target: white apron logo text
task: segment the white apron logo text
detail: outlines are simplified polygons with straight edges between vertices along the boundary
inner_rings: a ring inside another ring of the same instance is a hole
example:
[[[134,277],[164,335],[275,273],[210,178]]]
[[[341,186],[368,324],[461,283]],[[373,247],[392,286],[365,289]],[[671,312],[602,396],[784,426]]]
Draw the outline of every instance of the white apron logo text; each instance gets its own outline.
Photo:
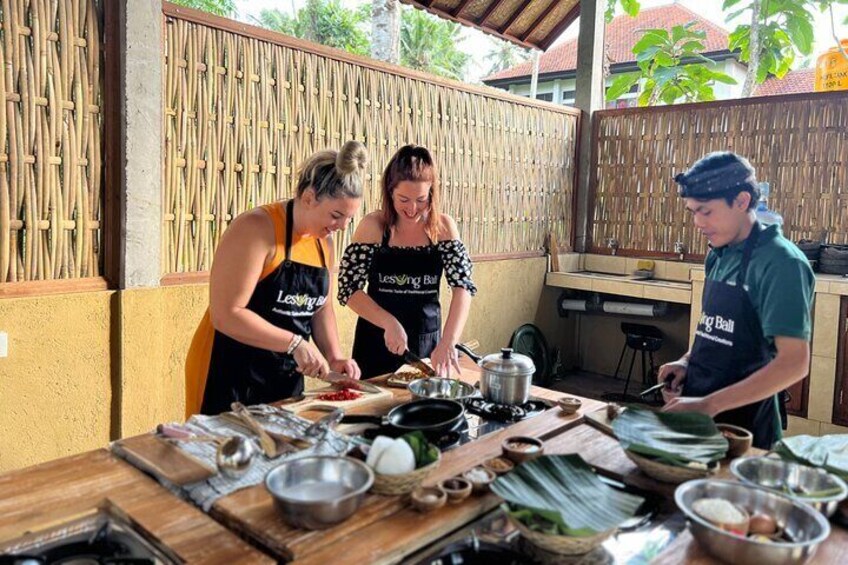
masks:
[[[311,311],[324,305],[327,299],[326,296],[313,297],[306,294],[285,294],[281,289],[278,293],[277,303],[283,304],[289,306],[296,306],[300,308],[305,308],[310,311]]]
[[[379,282],[383,285],[391,285],[399,287],[410,287],[416,290],[421,288],[422,284],[430,286],[438,283],[438,278],[432,275],[412,276],[403,274],[401,275],[389,275],[379,274]]]
[[[707,333],[712,333],[713,329],[719,330],[730,334],[734,334],[735,321],[731,319],[726,319],[718,315],[712,316],[702,313],[700,320],[700,326],[701,324]]]

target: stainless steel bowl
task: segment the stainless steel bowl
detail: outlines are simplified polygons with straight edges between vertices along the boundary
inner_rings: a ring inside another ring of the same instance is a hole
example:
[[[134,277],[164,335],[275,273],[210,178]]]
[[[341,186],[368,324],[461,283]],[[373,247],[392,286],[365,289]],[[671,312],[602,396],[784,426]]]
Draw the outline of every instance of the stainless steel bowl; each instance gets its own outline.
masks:
[[[474,396],[477,392],[472,385],[456,379],[440,378],[423,378],[415,380],[409,383],[408,389],[414,398],[434,398],[458,400]]]
[[[734,481],[701,479],[684,483],[675,490],[675,502],[688,518],[692,534],[706,552],[729,563],[736,565],[770,565],[801,564],[807,562],[830,533],[830,525],[826,518],[811,507],[763,488]],[[738,505],[752,514],[761,513],[775,518],[779,525],[793,542],[789,543],[775,542],[761,542],[729,533],[711,524],[692,511],[692,502],[707,497],[721,498]]]
[[[374,473],[365,463],[348,457],[324,456],[311,456],[285,462],[273,469],[266,475],[265,484],[273,498],[275,506],[285,521],[292,526],[311,530],[327,528],[348,518],[357,510],[374,480]]]
[[[798,501],[808,504],[828,517],[836,511],[838,504],[848,496],[848,485],[840,478],[823,470],[771,457],[760,456],[754,457],[738,458],[731,463],[731,473],[745,483],[757,485],[785,495]],[[802,493],[812,493],[834,490],[839,491],[829,496],[807,496]]]

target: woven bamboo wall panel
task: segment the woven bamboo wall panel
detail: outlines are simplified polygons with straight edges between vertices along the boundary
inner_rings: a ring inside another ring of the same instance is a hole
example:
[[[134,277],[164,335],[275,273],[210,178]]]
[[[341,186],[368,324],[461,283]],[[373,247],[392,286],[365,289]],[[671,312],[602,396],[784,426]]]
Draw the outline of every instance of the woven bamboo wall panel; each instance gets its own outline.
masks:
[[[554,232],[561,243],[571,241],[576,118],[573,112],[507,101],[345,61],[173,17],[166,16],[165,154],[163,274],[209,270],[217,242],[233,218],[254,206],[290,197],[295,189],[297,167],[315,150],[340,147],[348,138],[365,142],[371,159],[366,182],[364,204],[347,233],[336,238],[339,251],[345,246],[359,218],[379,207],[381,172],[394,152],[405,143],[416,143],[430,148],[439,164],[443,193],[443,210],[457,220],[463,238],[473,254],[504,253],[541,250],[548,232]]]
[[[837,95],[814,94],[786,97],[770,97],[745,101],[726,101],[678,107],[604,111],[598,112],[593,214],[591,230],[592,246],[596,251],[607,252],[607,240],[612,239],[619,241],[619,249],[651,253],[673,253],[675,241],[683,241],[688,253],[706,254],[706,241],[692,226],[672,177],[711,151],[730,150],[748,158],[757,171],[757,178],[770,184],[769,208],[778,211],[784,218],[784,234],[792,240],[809,239],[819,240],[824,230],[830,243],[848,243],[848,92]]]
[[[6,105],[0,115],[0,282],[97,277],[101,270],[102,167],[101,158],[101,81],[100,20],[96,2],[92,0],[4,0],[0,6],[0,58],[5,66],[0,82],[0,98]]]

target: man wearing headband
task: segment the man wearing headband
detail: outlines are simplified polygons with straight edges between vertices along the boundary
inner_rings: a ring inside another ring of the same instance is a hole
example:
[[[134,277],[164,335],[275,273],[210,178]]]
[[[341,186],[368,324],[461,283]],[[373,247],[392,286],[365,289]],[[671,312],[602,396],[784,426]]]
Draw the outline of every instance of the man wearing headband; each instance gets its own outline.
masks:
[[[678,391],[682,384],[682,395],[666,404],[663,410],[671,412],[694,411],[715,416],[716,420],[740,426],[753,432],[755,448],[769,449],[781,436],[781,417],[786,418],[777,395],[807,375],[810,360],[811,308],[814,291],[815,277],[806,258],[798,248],[783,236],[778,225],[762,226],[756,221],[755,208],[760,194],[753,167],[747,160],[731,152],[716,152],[703,157],[686,172],[674,177],[695,226],[708,240],[711,249],[706,259],[706,280],[702,303],[702,313],[691,350],[679,360],[662,366],[658,376],[660,381],[671,380],[671,388]]]

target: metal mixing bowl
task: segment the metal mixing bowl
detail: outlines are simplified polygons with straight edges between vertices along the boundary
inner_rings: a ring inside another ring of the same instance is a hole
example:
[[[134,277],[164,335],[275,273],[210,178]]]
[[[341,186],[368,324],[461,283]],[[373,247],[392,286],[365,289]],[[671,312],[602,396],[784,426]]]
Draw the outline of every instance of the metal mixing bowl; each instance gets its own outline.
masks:
[[[763,488],[734,481],[701,479],[683,483],[675,490],[675,502],[688,518],[692,534],[706,552],[729,563],[736,565],[769,565],[802,564],[812,558],[819,545],[830,535],[830,524],[824,516],[809,506]],[[773,517],[793,543],[776,542],[772,543],[757,541],[721,530],[691,511],[693,502],[706,497],[724,499],[740,506],[752,514],[760,513]]]
[[[434,378],[423,378],[415,380],[409,383],[408,389],[414,398],[433,398],[459,400],[477,395],[476,389],[472,385],[456,379],[440,378],[432,377]]]
[[[365,463],[349,457],[325,456],[310,456],[285,462],[273,469],[266,475],[265,484],[274,500],[275,506],[285,521],[292,526],[307,529],[320,529],[329,527],[345,520],[357,510],[374,480],[374,473]]]
[[[743,482],[760,486],[772,490],[809,505],[829,517],[836,511],[838,504],[848,496],[848,485],[840,478],[823,470],[771,457],[760,456],[735,459],[731,464],[731,473]],[[803,494],[833,490],[837,488],[839,492],[828,496],[810,497]]]

